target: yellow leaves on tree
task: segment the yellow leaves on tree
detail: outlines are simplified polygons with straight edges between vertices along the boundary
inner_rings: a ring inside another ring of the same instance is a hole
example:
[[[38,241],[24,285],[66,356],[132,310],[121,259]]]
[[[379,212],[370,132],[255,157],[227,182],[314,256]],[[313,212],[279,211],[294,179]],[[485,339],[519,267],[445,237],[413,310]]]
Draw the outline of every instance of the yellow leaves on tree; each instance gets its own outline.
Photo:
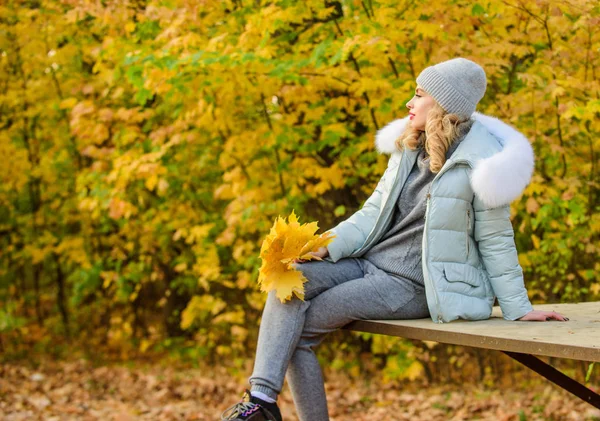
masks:
[[[276,295],[282,303],[290,299],[294,293],[299,299],[304,300],[304,288],[303,284],[307,281],[300,271],[296,270],[293,265],[295,259],[310,260],[314,259],[318,260],[322,259],[309,253],[328,245],[335,236],[329,232],[319,235],[314,235],[318,228],[318,222],[300,224],[293,210],[286,223],[284,218],[278,217],[262,244],[260,254],[262,261],[258,280],[261,291],[268,292],[276,289]]]

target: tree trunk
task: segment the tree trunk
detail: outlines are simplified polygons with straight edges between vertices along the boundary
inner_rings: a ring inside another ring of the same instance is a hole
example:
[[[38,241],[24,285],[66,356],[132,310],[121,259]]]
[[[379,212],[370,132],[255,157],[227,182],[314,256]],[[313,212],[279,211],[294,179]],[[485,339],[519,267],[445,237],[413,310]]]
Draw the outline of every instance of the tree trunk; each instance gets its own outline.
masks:
[[[67,305],[65,297],[65,277],[63,272],[59,261],[58,256],[54,255],[56,263],[56,277],[58,289],[57,290],[57,302],[61,316],[67,339],[70,339],[71,334],[70,336],[69,318]]]

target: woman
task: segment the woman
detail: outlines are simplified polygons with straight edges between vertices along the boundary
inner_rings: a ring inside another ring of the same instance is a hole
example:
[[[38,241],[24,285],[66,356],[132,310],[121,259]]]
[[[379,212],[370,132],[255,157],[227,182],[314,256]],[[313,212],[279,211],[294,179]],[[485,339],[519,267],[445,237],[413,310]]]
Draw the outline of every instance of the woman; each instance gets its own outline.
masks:
[[[322,261],[297,262],[296,268],[309,280],[305,285],[305,301],[294,299],[282,305],[271,291],[267,299],[260,327],[254,370],[249,380],[251,388],[241,400],[222,414],[222,420],[282,420],[276,401],[286,375],[300,420],[321,421],[329,419],[321,369],[313,349],[330,332],[358,319],[410,319],[431,317],[434,322],[445,323],[458,319],[476,320],[489,319],[496,296],[505,319],[522,321],[569,320],[559,313],[533,310],[525,288],[514,242],[514,234],[510,220],[510,202],[519,196],[529,182],[533,168],[533,152],[529,143],[518,131],[494,118],[475,112],[476,105],[484,95],[487,85],[485,72],[478,64],[463,58],[455,58],[424,69],[417,78],[416,95],[408,102],[409,116],[390,123],[376,134],[376,148],[381,153],[391,153],[387,168],[376,188],[360,210],[331,230],[337,237],[326,247],[313,254],[326,259]]]

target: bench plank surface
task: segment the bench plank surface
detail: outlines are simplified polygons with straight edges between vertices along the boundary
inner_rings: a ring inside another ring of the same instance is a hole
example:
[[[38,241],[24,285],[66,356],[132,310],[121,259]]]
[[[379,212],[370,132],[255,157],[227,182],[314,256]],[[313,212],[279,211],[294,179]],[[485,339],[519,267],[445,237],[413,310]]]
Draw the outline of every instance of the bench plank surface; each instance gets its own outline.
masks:
[[[600,362],[600,302],[587,302],[583,303],[553,304],[534,304],[534,310],[557,311],[570,319],[564,322],[554,320],[546,322],[524,321],[509,321],[502,319],[500,307],[494,306],[491,319],[478,321],[456,320],[450,323],[436,324],[430,318],[406,320],[376,320],[356,321],[347,325],[344,329],[396,336],[412,339],[431,341],[482,348],[588,361]]]

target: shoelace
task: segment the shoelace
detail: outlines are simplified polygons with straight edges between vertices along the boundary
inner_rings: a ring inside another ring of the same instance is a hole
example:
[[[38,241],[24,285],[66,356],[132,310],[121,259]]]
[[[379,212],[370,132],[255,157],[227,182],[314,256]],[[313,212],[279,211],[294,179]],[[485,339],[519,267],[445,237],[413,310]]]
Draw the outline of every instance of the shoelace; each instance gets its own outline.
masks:
[[[243,400],[246,396],[250,397],[250,393],[247,389],[242,397],[242,401],[239,402],[226,409],[221,415],[221,421],[233,420],[237,417],[256,408],[258,405],[252,402],[244,402]]]

